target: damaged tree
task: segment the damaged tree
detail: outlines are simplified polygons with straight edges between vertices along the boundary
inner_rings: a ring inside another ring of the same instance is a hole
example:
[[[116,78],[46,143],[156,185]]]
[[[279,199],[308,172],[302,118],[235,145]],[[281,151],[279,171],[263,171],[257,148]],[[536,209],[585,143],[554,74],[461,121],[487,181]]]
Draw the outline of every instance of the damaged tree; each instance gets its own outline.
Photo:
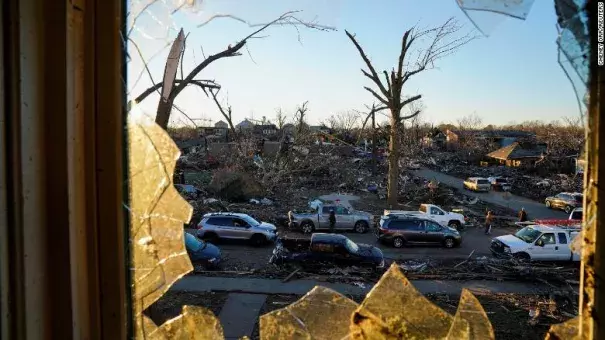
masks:
[[[377,136],[376,119],[375,117],[376,113],[385,109],[386,109],[386,106],[377,106],[374,102],[371,107],[365,106],[370,110],[364,121],[362,125],[361,130],[363,130],[367,124],[368,120],[372,119],[371,120],[371,125],[372,130],[371,134],[372,146],[372,174],[374,175],[376,174],[377,152]]]
[[[421,111],[413,112],[408,115],[402,116],[401,111],[407,105],[421,98],[421,94],[405,98],[402,93],[403,85],[413,76],[428,69],[433,68],[436,61],[454,52],[462,46],[471,41],[474,37],[467,35],[457,38],[453,37],[461,28],[454,19],[450,18],[442,26],[422,31],[418,30],[414,27],[406,31],[402,37],[401,50],[396,67],[391,70],[390,75],[386,70],[382,72],[385,80],[380,79],[378,73],[363,49],[352,34],[345,30],[345,32],[356,48],[369,71],[362,69],[362,73],[371,80],[378,88],[378,92],[369,87],[363,87],[390,110],[390,137],[388,162],[389,166],[388,183],[388,203],[392,206],[396,204],[397,200],[399,169],[398,165],[399,159],[399,133],[402,121],[416,116]],[[431,39],[429,46],[422,50],[417,48],[415,43],[430,37]],[[408,62],[414,49],[418,51],[418,57],[414,63]]]
[[[305,131],[304,131],[306,127],[305,118],[306,113],[308,110],[308,101],[304,101],[296,110],[295,116],[295,120],[297,123],[297,138],[301,138],[301,137]]]
[[[271,26],[276,25],[282,26],[289,25],[296,27],[300,26],[325,31],[331,31],[335,29],[314,23],[304,21],[294,15],[300,11],[288,11],[276,19],[268,23],[260,25],[253,25],[249,24],[250,27],[260,27],[234,45],[230,45],[224,50],[208,57],[194,68],[187,76],[174,82],[173,86],[163,87],[169,89],[166,94],[162,94],[156,115],[156,123],[161,127],[166,130],[170,117],[171,111],[177,96],[189,85],[195,85],[200,87],[207,94],[206,89],[216,89],[221,87],[212,81],[195,79],[199,73],[215,61],[224,58],[237,56],[241,55],[240,50],[245,46],[249,39],[258,38],[258,34],[262,32]],[[135,99],[135,104],[146,98],[150,94],[158,90],[164,86],[159,84],[154,84]],[[230,16],[232,18],[242,22],[246,22],[244,20]],[[169,57],[167,64],[172,61]]]

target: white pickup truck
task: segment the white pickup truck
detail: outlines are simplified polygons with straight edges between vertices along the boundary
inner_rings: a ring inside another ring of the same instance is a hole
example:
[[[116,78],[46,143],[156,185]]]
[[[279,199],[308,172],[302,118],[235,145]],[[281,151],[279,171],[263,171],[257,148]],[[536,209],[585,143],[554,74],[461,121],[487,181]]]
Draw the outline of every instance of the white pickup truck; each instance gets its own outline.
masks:
[[[438,206],[431,204],[421,204],[418,211],[389,210],[384,210],[384,215],[422,215],[423,217],[427,217],[437,222],[443,226],[448,226],[456,229],[460,229],[465,223],[465,219],[464,215],[457,213],[452,212],[448,212]]]
[[[500,236],[493,239],[490,248],[493,254],[497,257],[513,257],[522,260],[553,261],[580,261],[580,249],[571,250],[571,245],[573,240],[581,231],[580,227],[574,226],[559,226],[537,225],[531,225],[523,228],[513,235],[512,234]]]

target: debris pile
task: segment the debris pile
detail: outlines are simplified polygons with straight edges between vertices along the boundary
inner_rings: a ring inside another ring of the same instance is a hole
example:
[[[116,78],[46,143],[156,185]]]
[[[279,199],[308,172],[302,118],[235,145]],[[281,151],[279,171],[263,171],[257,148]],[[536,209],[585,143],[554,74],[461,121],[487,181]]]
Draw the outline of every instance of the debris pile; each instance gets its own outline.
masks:
[[[537,200],[542,200],[549,196],[553,196],[561,192],[582,192],[583,184],[583,177],[580,175],[556,174],[549,175],[545,177],[539,176],[528,169],[500,166],[480,166],[479,164],[469,163],[454,153],[435,153],[424,158],[421,162],[425,167],[463,179],[469,177],[490,177],[499,176],[507,178],[511,185],[513,194]]]

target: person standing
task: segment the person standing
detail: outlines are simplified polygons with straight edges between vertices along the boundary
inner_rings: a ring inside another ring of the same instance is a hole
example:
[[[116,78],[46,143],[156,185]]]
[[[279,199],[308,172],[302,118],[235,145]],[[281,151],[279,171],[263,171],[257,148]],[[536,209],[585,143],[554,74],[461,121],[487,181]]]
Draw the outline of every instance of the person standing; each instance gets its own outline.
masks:
[[[329,221],[330,229],[330,233],[334,233],[335,229],[336,218],[335,215],[334,209],[332,209],[330,210]]]
[[[526,222],[527,220],[527,214],[523,207],[519,213],[518,218],[519,216],[519,222]]]
[[[489,235],[491,232],[491,227],[493,220],[493,215],[492,211],[488,211],[488,212],[485,219],[485,235]]]

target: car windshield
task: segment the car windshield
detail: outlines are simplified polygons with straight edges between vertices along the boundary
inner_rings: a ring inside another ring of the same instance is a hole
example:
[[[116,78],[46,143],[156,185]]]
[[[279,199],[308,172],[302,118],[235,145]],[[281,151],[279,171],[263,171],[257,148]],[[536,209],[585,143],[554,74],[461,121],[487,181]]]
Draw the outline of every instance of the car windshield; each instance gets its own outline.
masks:
[[[260,225],[261,223],[252,217],[248,216],[245,219],[252,227],[256,227]]]
[[[477,179],[477,184],[489,184],[489,181],[488,181],[484,179],[479,179],[478,181]]]
[[[533,243],[541,234],[541,232],[532,228],[533,227],[525,227],[517,232],[515,235],[518,238],[526,242],[527,243]]]
[[[185,233],[185,245],[188,250],[195,252],[205,248],[206,246],[205,242],[188,233]]]
[[[507,183],[507,180],[502,178],[498,178],[497,180],[496,178],[496,183],[500,183],[502,184]]]
[[[576,202],[581,203],[583,202],[583,195],[573,195],[573,199],[574,198]]]
[[[357,253],[359,249],[359,246],[355,243],[349,239],[347,239],[345,243],[346,248],[352,253]]]

